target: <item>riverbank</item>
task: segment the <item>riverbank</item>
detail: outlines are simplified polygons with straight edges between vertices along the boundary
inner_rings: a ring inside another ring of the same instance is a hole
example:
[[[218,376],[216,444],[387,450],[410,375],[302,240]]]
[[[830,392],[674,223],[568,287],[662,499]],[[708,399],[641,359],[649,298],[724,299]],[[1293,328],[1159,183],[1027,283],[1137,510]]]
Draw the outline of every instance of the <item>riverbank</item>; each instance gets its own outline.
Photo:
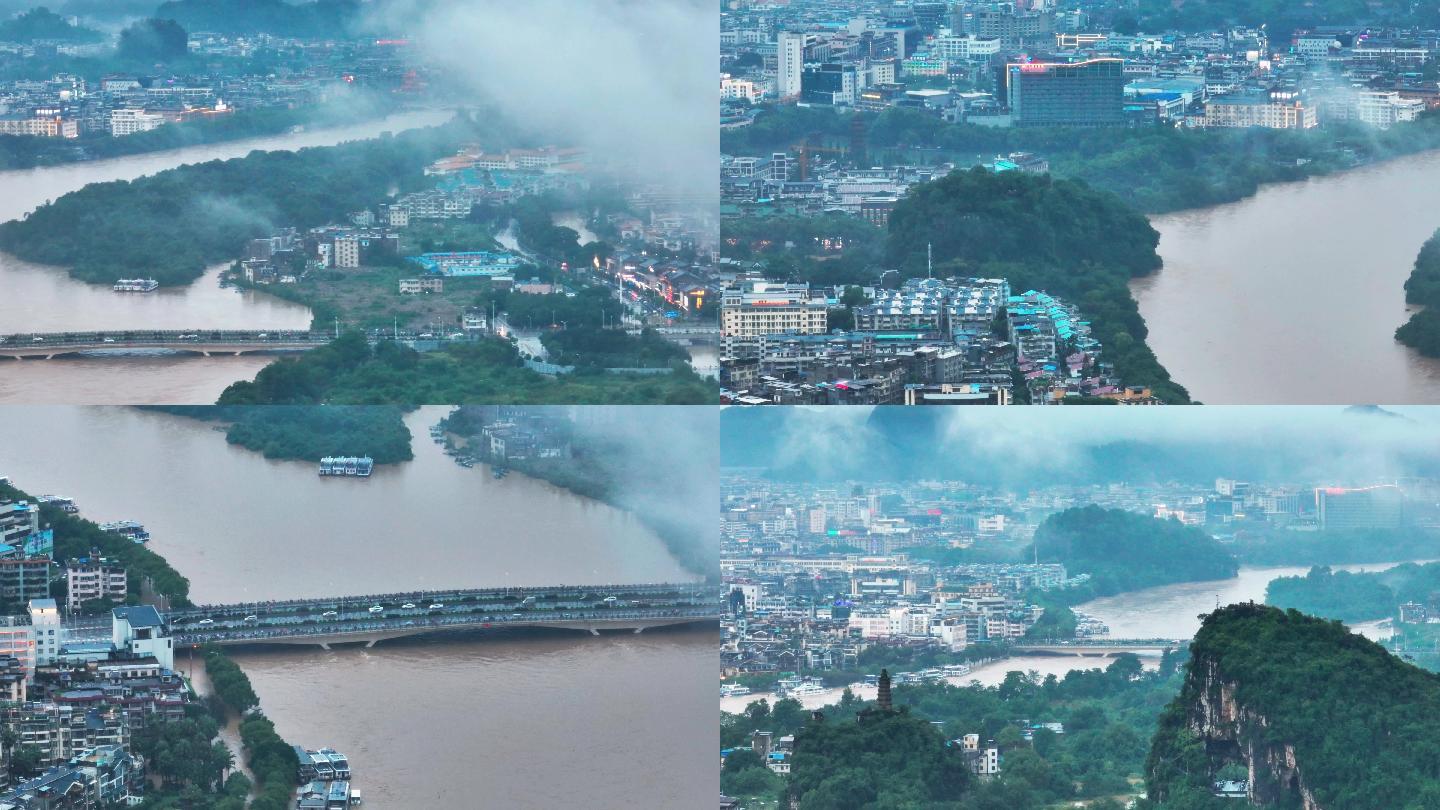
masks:
[[[295,789],[298,782],[298,758],[291,745],[278,735],[274,724],[260,710],[259,700],[246,673],[219,647],[207,647],[203,653],[206,678],[227,721],[237,721],[241,749],[248,778],[254,780],[247,804],[251,810],[289,810],[293,806]]]
[[[1211,404],[1353,404],[1359,390],[1369,402],[1440,403],[1440,360],[1424,357],[1395,339],[1395,331],[1414,314],[1402,291],[1421,244],[1434,233],[1440,202],[1440,152],[1434,151],[1298,182],[1269,184],[1245,200],[1211,208],[1153,217],[1164,269],[1129,284],[1149,329],[1148,341],[1161,362],[1185,383],[1195,399]]]
[[[632,468],[622,468],[613,462],[628,457],[625,448],[616,442],[574,435],[571,439],[572,456],[561,459],[540,458],[493,460],[487,445],[481,445],[478,451],[480,458],[550,484],[584,498],[608,505],[632,515],[660,538],[672,555],[687,570],[711,583],[718,580],[718,559],[709,552],[702,539],[696,537],[693,522],[652,511],[632,509],[629,498],[632,489],[649,490],[649,486],[638,479],[644,473]],[[458,407],[440,423],[446,432],[470,439],[479,433],[482,417]],[[649,484],[658,487],[665,484],[657,479]]]
[[[149,409],[216,424],[224,430],[228,443],[261,453],[266,459],[315,461],[328,456],[369,456],[377,465],[401,463],[413,459],[412,436],[404,421],[405,411],[414,409],[395,406],[145,406]]]
[[[602,370],[583,370],[551,377],[525,366],[516,346],[499,337],[455,342],[438,351],[419,352],[391,341],[380,341],[372,348],[363,334],[348,331],[329,344],[307,352],[296,359],[276,360],[256,374],[253,381],[243,380],[229,385],[216,403],[222,405],[343,404],[359,405],[437,403],[634,405],[681,404],[712,404],[717,393],[713,382],[700,377],[686,362],[676,362],[667,373],[612,373]]]
[[[268,235],[275,222],[302,229],[341,220],[349,212],[372,205],[397,190],[418,190],[426,164],[489,132],[488,126],[460,116],[444,125],[401,133],[392,137],[289,152],[256,152],[235,160],[182,166],[123,184],[91,184],[36,209],[27,218],[0,224],[0,248],[28,261],[66,267],[72,277],[101,284],[142,273],[164,285],[188,284],[202,274],[205,265],[238,257],[247,239]],[[85,239],[73,239],[77,222],[86,232]]]
[[[54,533],[53,559],[62,561],[87,556],[96,549],[104,556],[118,560],[126,567],[129,602],[137,603],[141,593],[152,592],[167,600],[172,607],[189,607],[189,580],[170,564],[164,557],[147,547],[119,534],[104,531],[93,521],[65,511],[51,504],[40,504],[41,524],[50,526]],[[37,498],[12,483],[0,481],[0,500],[37,502]]]
[[[175,123],[122,137],[114,137],[108,134],[85,135],[72,139],[8,135],[0,136],[0,171],[31,169],[118,158],[263,137],[314,128],[330,128],[367,123],[408,111],[379,96],[368,100],[353,99],[312,108],[267,108],[236,111],[228,115],[212,116],[194,121]]]
[[[52,492],[75,498],[85,517],[98,521],[139,520],[153,537],[147,546],[187,578],[191,600],[213,604],[437,589],[593,583],[685,581],[694,577],[672,556],[662,540],[631,514],[518,474],[496,481],[485,468],[462,469],[432,441],[414,441],[412,462],[377,467],[370,478],[320,477],[314,463],[268,460],[259,453],[230,445],[210,424],[144,409],[49,406],[15,410],[0,422],[0,445],[5,447],[0,471],[33,492]],[[422,438],[449,410],[442,407],[423,407],[404,416],[409,433]]]
[[[1425,307],[1412,315],[1408,321],[1395,331],[1395,339],[1428,357],[1440,357],[1440,305],[1440,267],[1440,229],[1437,229],[1421,247],[1417,255],[1411,272],[1405,283],[1406,303]]]
[[[722,131],[722,152],[729,154],[771,154],[816,134],[842,149],[850,143],[854,115],[867,122],[865,139],[872,157],[924,166],[950,161],[963,169],[1011,152],[1026,151],[1047,159],[1054,175],[1075,179],[1122,196],[1134,209],[1150,215],[1168,214],[1242,201],[1268,185],[1307,180],[1440,148],[1440,113],[1430,112],[1413,121],[1382,130],[1349,121],[1309,130],[1194,128],[1163,126],[1124,128],[1004,128],[948,123],[926,113],[894,107],[878,114],[839,115],[828,109],[787,106],[767,109],[753,126]]]
[[[1080,670],[1103,670],[1114,662],[1114,658],[1067,656],[1009,655],[977,662],[967,674],[944,677],[940,682],[954,687],[993,687],[1001,685],[1011,672],[1036,673],[1042,680],[1051,675],[1062,678],[1070,672]],[[840,704],[847,689],[857,698],[864,700],[875,700],[877,686],[864,684],[864,674],[876,675],[878,671],[869,673],[845,672],[855,680],[845,685],[795,697],[806,711]],[[767,700],[772,706],[780,698],[774,691],[762,691],[744,695],[720,697],[720,711],[731,714],[741,714],[752,701]],[[1158,654],[1139,654],[1143,670],[1158,670],[1161,660]]]

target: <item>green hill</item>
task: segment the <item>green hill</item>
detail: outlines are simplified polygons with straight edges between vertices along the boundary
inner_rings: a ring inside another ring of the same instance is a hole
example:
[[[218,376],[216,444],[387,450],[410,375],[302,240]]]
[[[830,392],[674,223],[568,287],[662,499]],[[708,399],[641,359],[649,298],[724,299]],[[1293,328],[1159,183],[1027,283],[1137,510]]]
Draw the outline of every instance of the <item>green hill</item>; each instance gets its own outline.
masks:
[[[1090,506],[1058,512],[1046,519],[1036,531],[1034,555],[1041,562],[1056,562],[1064,564],[1069,575],[1089,574],[1092,580],[1086,590],[1089,596],[1101,596],[1179,582],[1225,579],[1235,576],[1239,564],[1221,544],[1202,530],[1171,520],[1163,520],[1122,510]]]
[[[1407,663],[1336,622],[1261,605],[1245,604],[1221,608],[1207,617],[1191,648],[1192,657],[1181,693],[1162,714],[1147,764],[1147,793],[1166,810],[1233,806],[1237,803],[1210,799],[1212,781],[1222,767],[1238,765],[1253,770],[1252,804],[1267,807],[1336,810],[1430,810],[1440,806],[1440,678]]]

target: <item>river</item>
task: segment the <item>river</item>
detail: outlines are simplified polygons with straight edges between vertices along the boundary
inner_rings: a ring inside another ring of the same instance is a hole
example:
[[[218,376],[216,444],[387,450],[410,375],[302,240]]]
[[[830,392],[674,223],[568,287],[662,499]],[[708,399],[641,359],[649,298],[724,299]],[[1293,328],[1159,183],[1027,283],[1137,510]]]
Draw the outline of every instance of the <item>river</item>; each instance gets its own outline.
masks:
[[[122,408],[8,406],[0,410],[0,472],[31,493],[74,497],[84,516],[100,521],[127,518],[142,521],[155,537],[151,545],[191,580],[194,600],[206,602],[397,591],[411,588],[693,579],[642,524],[627,514],[516,473],[497,481],[482,467],[457,467],[427,435],[446,408],[426,407],[406,417],[414,438],[415,462],[379,468],[370,479],[320,479],[312,463],[271,461],[229,444],[212,425],[166,414]],[[593,637],[577,634],[444,637],[328,651],[304,647],[237,651],[267,712],[287,739],[313,747],[330,745],[349,754],[368,808],[505,806],[680,807],[700,789],[716,794],[714,672],[718,632],[705,629]]]
[[[1402,289],[1421,245],[1440,225],[1440,152],[1431,152],[1302,182],[1268,185],[1253,197],[1235,203],[1154,217],[1163,269],[1130,285],[1149,328],[1149,342],[1161,362],[1195,399],[1209,404],[1352,404],[1359,401],[1385,404],[1440,403],[1440,361],[1424,358],[1393,339],[1393,332],[1410,317]]]
[[[193,284],[149,294],[117,294],[104,285],[87,284],[69,277],[63,269],[32,264],[0,253],[0,333],[151,327],[169,329],[213,328],[306,329],[311,321],[309,308],[261,294],[219,288],[218,275],[223,265],[213,267]],[[271,359],[259,356],[212,358],[201,362],[186,358],[155,356],[142,360],[0,361],[0,402],[137,403],[209,403],[231,382],[251,377]],[[254,150],[288,150],[335,144],[443,122],[451,113],[437,109],[398,113],[365,123],[49,167],[0,172],[0,221],[22,217],[40,205],[93,182],[133,179],[185,164],[244,156]]]
[[[195,602],[227,602],[385,592],[419,588],[693,579],[672,558],[661,541],[631,515],[521,475],[495,480],[484,467],[460,468],[428,438],[428,429],[447,412],[444,407],[423,407],[405,418],[414,437],[415,461],[378,467],[370,479],[319,478],[314,462],[276,461],[227,443],[213,424],[130,408],[14,406],[0,412],[0,470],[33,494],[59,494],[74,498],[87,518],[98,521],[133,519],[143,522],[154,538],[150,545],[190,579]]]
[[[1309,571],[1309,566],[1241,567],[1234,579],[1186,583],[1156,587],[1093,600],[1077,606],[1074,610],[1097,618],[1109,625],[1111,638],[1189,638],[1200,628],[1200,614],[1213,610],[1215,606],[1250,601],[1263,603],[1268,582],[1284,576],[1302,576]],[[1096,657],[1023,655],[981,664],[966,675],[946,679],[953,685],[966,685],[975,682],[985,686],[998,686],[1010,671],[1035,672],[1042,677],[1052,674],[1062,678],[1068,671],[1107,667],[1112,659]],[[721,711],[740,713],[749,702],[761,699],[776,700],[772,693],[760,693],[720,698]],[[844,687],[826,690],[801,698],[802,705],[809,710],[839,702]],[[1352,624],[1352,630],[1375,640],[1387,639],[1390,633],[1387,619]],[[1401,564],[1399,562],[1330,566],[1337,571],[1381,571]],[[1158,667],[1159,657],[1152,651],[1138,651],[1143,665],[1149,668]],[[851,690],[864,699],[874,699],[875,687],[854,686]]]

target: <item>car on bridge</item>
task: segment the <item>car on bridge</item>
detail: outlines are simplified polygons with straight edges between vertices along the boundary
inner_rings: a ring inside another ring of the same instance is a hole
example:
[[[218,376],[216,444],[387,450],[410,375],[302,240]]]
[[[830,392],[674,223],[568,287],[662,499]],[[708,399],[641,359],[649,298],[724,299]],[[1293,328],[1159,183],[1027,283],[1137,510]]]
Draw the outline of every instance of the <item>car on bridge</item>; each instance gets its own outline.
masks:
[[[444,608],[444,603],[433,603],[429,605],[428,609],[432,610],[436,610]]]
[[[382,613],[384,610],[383,606],[379,605],[373,605],[368,610],[369,613],[374,614]]]
[[[416,605],[408,602],[401,605],[401,609],[415,609]]]
[[[322,618],[335,618],[339,615],[337,611],[333,610],[328,610],[321,614]]]

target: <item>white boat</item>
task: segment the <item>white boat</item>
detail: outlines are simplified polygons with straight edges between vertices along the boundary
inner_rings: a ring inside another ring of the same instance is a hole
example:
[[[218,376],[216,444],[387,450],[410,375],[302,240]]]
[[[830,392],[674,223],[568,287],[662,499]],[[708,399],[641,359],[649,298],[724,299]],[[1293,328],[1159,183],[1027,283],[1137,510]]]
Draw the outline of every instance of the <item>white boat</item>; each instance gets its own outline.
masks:
[[[747,695],[751,693],[751,689],[741,684],[723,684],[720,689],[721,697],[730,697]]]
[[[117,279],[113,286],[113,290],[117,292],[151,292],[159,288],[159,282],[154,279]]]

